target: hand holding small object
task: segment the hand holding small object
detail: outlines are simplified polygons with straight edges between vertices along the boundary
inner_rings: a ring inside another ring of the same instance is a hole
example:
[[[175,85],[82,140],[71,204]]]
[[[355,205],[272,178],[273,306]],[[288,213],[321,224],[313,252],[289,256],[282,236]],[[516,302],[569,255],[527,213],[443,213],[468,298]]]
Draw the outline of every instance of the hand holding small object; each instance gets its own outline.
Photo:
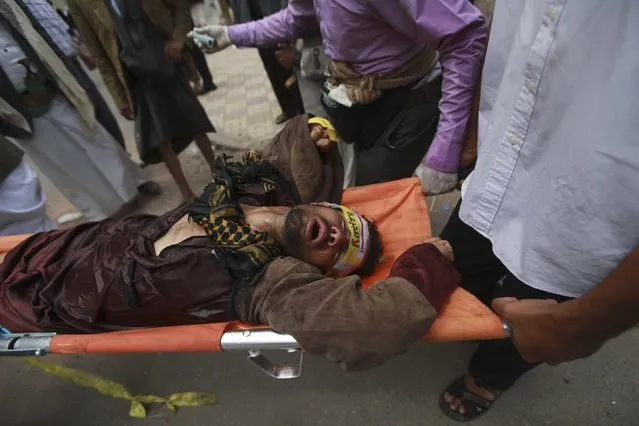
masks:
[[[228,29],[226,26],[216,25],[209,25],[207,26],[194,28],[187,36],[192,38],[194,42],[200,49],[206,53],[214,53],[224,49],[232,44],[228,34]]]

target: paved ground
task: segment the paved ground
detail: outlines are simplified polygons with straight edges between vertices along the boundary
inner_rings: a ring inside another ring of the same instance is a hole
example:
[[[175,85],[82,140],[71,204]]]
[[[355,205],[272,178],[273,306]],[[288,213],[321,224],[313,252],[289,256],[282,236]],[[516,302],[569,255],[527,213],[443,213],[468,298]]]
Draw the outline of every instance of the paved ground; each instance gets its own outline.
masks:
[[[79,426],[171,425],[182,426],[234,426],[265,425],[269,426],[334,425],[358,426],[373,425],[453,425],[439,412],[437,401],[440,391],[463,371],[474,347],[472,343],[460,344],[421,345],[382,367],[366,373],[346,374],[327,362],[310,356],[305,359],[303,378],[290,381],[274,381],[252,367],[241,353],[201,354],[153,354],[47,358],[121,382],[134,392],[166,395],[173,392],[191,390],[217,392],[220,402],[214,407],[184,409],[175,414],[157,405],[146,421],[128,418],[128,403],[114,400],[46,375],[16,359],[0,359],[0,426],[58,425]],[[638,358],[639,334],[634,330],[609,344],[593,358],[553,368],[543,366],[525,376],[477,425],[568,425],[639,425]],[[248,147],[260,145],[255,141],[271,136],[276,129],[272,121],[279,112],[256,53],[250,50],[229,50],[209,59],[220,90],[205,97],[203,101],[215,124],[224,135],[213,138],[219,143]],[[140,210],[159,213],[175,206],[178,195],[163,166],[154,166],[147,171],[166,188],[163,197],[140,204]],[[181,157],[193,188],[202,186],[207,180],[207,170],[196,151],[188,150]],[[434,233],[440,230],[456,201],[456,194],[429,199]],[[46,182],[50,214],[55,217],[73,208]],[[125,134],[132,135],[131,123],[122,123]]]

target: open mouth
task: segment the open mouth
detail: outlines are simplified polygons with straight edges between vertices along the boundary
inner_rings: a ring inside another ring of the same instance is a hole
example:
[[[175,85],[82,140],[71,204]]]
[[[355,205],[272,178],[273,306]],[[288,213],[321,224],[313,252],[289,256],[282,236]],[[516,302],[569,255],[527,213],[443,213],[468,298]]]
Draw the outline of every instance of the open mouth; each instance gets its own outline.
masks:
[[[316,246],[323,242],[326,238],[328,233],[328,227],[324,221],[318,218],[312,218],[307,225],[306,232],[306,237],[307,243],[312,246]]]

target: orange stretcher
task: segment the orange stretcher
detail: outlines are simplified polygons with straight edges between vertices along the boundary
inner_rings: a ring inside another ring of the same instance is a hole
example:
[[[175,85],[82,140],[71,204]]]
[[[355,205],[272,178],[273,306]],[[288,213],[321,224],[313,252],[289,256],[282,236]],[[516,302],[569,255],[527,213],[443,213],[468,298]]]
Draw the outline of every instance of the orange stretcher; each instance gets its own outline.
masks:
[[[14,334],[0,335],[0,354],[25,355],[101,353],[159,352],[195,352],[241,350],[249,350],[249,358],[274,378],[290,378],[299,376],[302,364],[274,366],[261,354],[262,350],[279,349],[294,351],[301,349],[293,337],[277,333],[265,327],[239,322],[230,322],[131,330],[87,335],[61,335],[49,333]],[[414,244],[419,243],[431,236],[431,231],[427,205],[419,180],[415,178],[401,180],[345,190],[342,202],[376,222],[383,239],[384,257],[374,274],[363,281],[365,286],[387,277],[395,259]],[[460,288],[455,290],[441,311],[437,319],[423,340],[429,342],[501,339],[506,337],[505,325],[491,310],[469,293]],[[7,252],[29,235],[0,237],[0,254]]]

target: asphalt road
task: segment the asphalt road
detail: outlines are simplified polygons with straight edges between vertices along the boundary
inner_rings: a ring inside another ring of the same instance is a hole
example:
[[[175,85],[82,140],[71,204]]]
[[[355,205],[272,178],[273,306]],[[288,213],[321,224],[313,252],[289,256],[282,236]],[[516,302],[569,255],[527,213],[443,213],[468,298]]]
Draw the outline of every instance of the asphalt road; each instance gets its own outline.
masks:
[[[267,376],[248,363],[242,353],[113,355],[47,358],[118,381],[134,392],[167,395],[173,392],[194,390],[218,393],[218,405],[201,408],[184,408],[175,414],[159,405],[154,406],[145,421],[128,417],[128,402],[103,396],[46,374],[18,359],[0,358],[0,425],[14,426],[59,425],[105,426],[148,425],[202,426],[209,425],[239,426],[366,425],[456,425],[441,414],[436,403],[441,390],[463,371],[474,347],[473,343],[423,345],[381,367],[365,373],[345,373],[333,365],[311,356],[306,356],[302,377],[294,380],[278,381]],[[563,425],[639,425],[638,377],[639,361],[636,355],[639,344],[639,334],[634,330],[612,342],[592,358],[556,367],[541,366],[524,377],[507,393],[474,425]]]

